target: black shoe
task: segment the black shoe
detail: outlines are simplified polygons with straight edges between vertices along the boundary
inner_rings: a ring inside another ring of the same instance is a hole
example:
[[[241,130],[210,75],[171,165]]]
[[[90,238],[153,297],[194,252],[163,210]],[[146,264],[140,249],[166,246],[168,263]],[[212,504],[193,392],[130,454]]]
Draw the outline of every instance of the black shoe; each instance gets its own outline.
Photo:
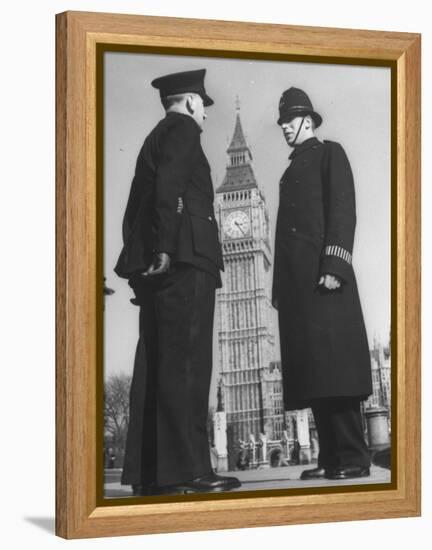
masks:
[[[212,473],[198,477],[186,482],[155,488],[152,494],[155,495],[180,494],[228,491],[241,486],[240,482],[237,478],[224,476],[219,476],[213,473]]]
[[[325,479],[326,477],[326,471],[324,468],[318,467],[317,468],[305,470],[301,473],[300,479],[302,480],[306,480]]]
[[[141,484],[133,484],[132,486],[132,490],[133,496],[149,496],[153,494],[154,494],[154,485],[152,484],[147,485]]]
[[[370,471],[369,467],[357,466],[342,466],[333,469],[326,474],[327,479],[336,480],[341,480],[359,478],[366,477],[370,476]]]
[[[172,485],[160,486],[156,486],[152,489],[150,494],[153,496],[174,495],[175,494],[187,494],[187,490],[184,484],[174,484]]]
[[[186,482],[164,486],[157,486],[153,484],[149,485],[132,485],[132,488],[134,496],[158,496],[174,494],[202,493],[207,492],[215,492],[228,491],[241,486],[240,482],[236,477],[220,476],[213,473],[198,477]]]
[[[228,491],[241,486],[240,482],[236,477],[221,476],[211,473],[207,475],[198,477],[188,482],[180,485],[186,488],[186,492],[215,492]]]
[[[217,473],[212,472],[209,476],[213,481],[213,483],[222,485],[224,488],[224,490],[235,489],[233,488],[238,488],[241,486],[241,482],[236,477],[228,476],[222,476],[215,474]]]

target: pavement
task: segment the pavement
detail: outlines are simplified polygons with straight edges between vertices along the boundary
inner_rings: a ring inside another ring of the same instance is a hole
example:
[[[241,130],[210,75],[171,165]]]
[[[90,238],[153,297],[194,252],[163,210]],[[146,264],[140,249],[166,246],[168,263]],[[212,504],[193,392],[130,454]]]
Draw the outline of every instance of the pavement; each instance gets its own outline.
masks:
[[[323,480],[303,481],[299,479],[302,470],[315,467],[315,465],[296,465],[283,467],[227,472],[220,472],[221,475],[231,475],[237,477],[242,483],[241,487],[230,492],[234,492],[263,490],[331,487],[337,487],[351,485],[359,485],[386,484],[391,482],[391,474],[390,470],[376,465],[371,465],[371,474],[369,477],[356,479],[335,481],[331,480]],[[109,470],[105,470],[105,498],[109,498],[130,497],[132,494],[130,486],[124,486],[120,484],[121,469],[113,469]]]

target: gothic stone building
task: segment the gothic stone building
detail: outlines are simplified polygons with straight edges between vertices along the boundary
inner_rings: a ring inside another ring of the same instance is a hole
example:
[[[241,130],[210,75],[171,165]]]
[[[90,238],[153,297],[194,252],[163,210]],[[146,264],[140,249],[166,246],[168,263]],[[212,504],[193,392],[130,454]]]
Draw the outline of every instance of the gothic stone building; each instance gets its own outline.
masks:
[[[219,223],[225,268],[222,287],[218,292],[219,323],[218,330],[219,363],[224,409],[227,421],[229,463],[231,467],[240,441],[248,441],[251,436],[258,439],[262,433],[270,440],[280,439],[285,428],[280,367],[275,361],[275,340],[274,336],[275,316],[270,300],[272,256],[270,242],[269,219],[265,199],[257,183],[252,166],[252,154],[244,135],[240,118],[239,106],[237,106],[235,128],[227,153],[226,175],[216,193],[216,210]]]

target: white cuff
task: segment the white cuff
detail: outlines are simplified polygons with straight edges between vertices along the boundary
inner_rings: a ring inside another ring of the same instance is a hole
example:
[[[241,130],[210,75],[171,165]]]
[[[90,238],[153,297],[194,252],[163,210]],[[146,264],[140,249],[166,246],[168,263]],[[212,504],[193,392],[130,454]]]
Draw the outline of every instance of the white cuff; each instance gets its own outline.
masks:
[[[352,262],[352,256],[350,252],[341,247],[337,245],[329,245],[325,247],[324,251],[324,255],[327,256],[336,256],[342,259],[348,263],[349,264],[353,263]]]

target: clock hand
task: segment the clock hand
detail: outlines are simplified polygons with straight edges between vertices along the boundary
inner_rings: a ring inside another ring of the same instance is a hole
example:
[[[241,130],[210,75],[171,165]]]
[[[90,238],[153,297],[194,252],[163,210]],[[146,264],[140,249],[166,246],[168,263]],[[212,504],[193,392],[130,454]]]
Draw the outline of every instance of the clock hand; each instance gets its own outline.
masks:
[[[242,228],[238,222],[237,221],[233,222],[238,226],[243,235],[245,234]]]

